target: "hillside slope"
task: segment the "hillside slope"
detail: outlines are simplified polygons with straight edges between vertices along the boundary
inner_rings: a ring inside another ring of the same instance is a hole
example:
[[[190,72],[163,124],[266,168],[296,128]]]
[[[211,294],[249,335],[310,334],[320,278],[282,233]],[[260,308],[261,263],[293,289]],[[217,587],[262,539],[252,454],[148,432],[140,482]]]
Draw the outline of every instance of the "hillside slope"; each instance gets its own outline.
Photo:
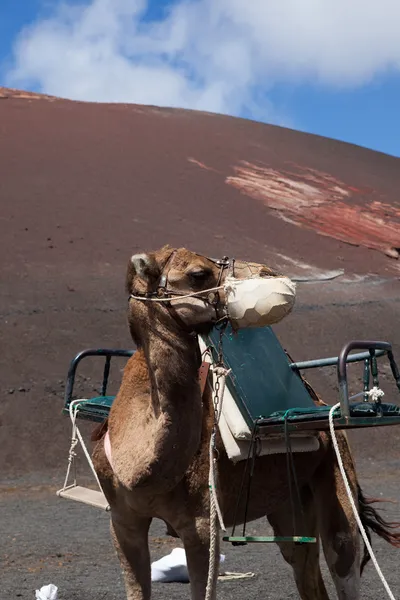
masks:
[[[295,359],[337,354],[344,341],[353,338],[383,338],[394,342],[400,359],[400,332],[396,328],[400,315],[400,159],[336,141],[250,121],[194,111],[116,104],[112,105],[77,102],[0,88],[0,180],[2,357],[0,419],[0,472],[12,474],[57,468],[65,458],[69,425],[60,415],[64,379],[70,358],[87,346],[131,346],[125,319],[124,277],[127,260],[133,252],[157,248],[166,243],[187,247],[209,255],[228,255],[268,263],[305,282],[299,284],[298,303],[294,314],[275,329]],[[320,392],[330,401],[336,400],[334,371],[314,377]],[[382,432],[355,435],[360,448],[370,448],[371,440],[382,440]],[[399,435],[391,429],[383,451],[388,457]]]

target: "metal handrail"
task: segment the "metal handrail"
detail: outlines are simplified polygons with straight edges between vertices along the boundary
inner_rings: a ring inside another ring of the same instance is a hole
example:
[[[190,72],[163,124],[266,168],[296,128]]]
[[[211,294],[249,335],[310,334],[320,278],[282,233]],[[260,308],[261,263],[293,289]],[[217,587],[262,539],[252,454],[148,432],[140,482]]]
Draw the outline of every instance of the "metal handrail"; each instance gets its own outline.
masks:
[[[297,370],[303,370],[307,369],[323,367],[328,366],[337,366],[340,356],[330,357],[322,359],[317,359],[305,361],[295,362],[290,363],[289,365],[292,369]],[[370,357],[370,352],[361,352],[363,353],[354,354],[347,357],[346,361],[347,363],[360,362]],[[386,354],[387,350],[378,350],[375,355],[378,357]]]
[[[78,365],[83,358],[90,356],[103,356],[106,358],[105,362],[101,392],[102,396],[106,395],[110,366],[112,357],[123,357],[130,358],[135,352],[135,350],[111,349],[88,349],[82,351],[76,355],[70,364],[67,376],[67,383],[64,398],[64,405],[67,406],[72,398],[75,376]]]

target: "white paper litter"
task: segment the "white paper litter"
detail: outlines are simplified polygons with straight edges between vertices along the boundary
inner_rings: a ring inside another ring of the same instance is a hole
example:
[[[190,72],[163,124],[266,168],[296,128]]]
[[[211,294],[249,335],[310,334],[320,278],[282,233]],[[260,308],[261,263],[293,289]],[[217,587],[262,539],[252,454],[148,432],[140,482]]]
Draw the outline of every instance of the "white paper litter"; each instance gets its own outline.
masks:
[[[49,584],[44,586],[39,590],[36,590],[36,600],[57,600],[58,596],[58,587],[52,584]]]
[[[151,568],[151,578],[153,582],[160,582],[169,583],[174,582],[187,583],[189,582],[189,578],[186,559],[186,554],[184,548],[174,548],[171,553],[152,563]],[[225,555],[220,555],[220,563],[223,563],[225,559]]]

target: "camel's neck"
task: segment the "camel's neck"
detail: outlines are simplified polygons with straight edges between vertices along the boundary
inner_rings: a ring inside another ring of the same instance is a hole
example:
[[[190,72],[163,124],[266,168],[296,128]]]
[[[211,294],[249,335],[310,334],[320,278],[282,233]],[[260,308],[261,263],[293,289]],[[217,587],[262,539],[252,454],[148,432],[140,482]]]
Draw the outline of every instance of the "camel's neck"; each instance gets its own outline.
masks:
[[[197,337],[181,332],[172,334],[160,325],[147,331],[143,337],[144,341],[143,348],[149,375],[151,390],[151,400],[154,416],[158,419],[163,413],[173,416],[177,411],[183,418],[183,414],[190,411],[193,404],[201,402],[198,396],[198,370],[200,366],[200,358]]]
[[[182,332],[173,333],[153,321],[141,335],[142,349],[138,352],[136,367],[126,371],[119,395],[116,401],[114,416],[110,421],[110,435],[115,473],[122,483],[128,487],[158,493],[171,489],[184,475],[200,445],[202,422],[202,405],[198,374],[200,364],[197,338]],[[144,378],[148,383],[143,386]]]

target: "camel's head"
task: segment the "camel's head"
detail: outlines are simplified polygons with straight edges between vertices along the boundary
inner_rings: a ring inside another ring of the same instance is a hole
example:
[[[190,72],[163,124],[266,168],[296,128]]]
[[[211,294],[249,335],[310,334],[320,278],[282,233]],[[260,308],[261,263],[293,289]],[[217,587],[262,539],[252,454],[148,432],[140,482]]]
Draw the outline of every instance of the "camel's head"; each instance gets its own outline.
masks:
[[[191,331],[202,332],[210,328],[220,319],[229,319],[234,327],[270,325],[279,321],[291,311],[295,296],[295,286],[289,279],[280,275],[264,265],[225,258],[221,259],[208,258],[182,248],[175,250],[169,247],[165,247],[157,252],[133,255],[129,262],[127,273],[126,286],[130,299],[131,324],[135,318],[155,316],[172,319],[178,325]]]

